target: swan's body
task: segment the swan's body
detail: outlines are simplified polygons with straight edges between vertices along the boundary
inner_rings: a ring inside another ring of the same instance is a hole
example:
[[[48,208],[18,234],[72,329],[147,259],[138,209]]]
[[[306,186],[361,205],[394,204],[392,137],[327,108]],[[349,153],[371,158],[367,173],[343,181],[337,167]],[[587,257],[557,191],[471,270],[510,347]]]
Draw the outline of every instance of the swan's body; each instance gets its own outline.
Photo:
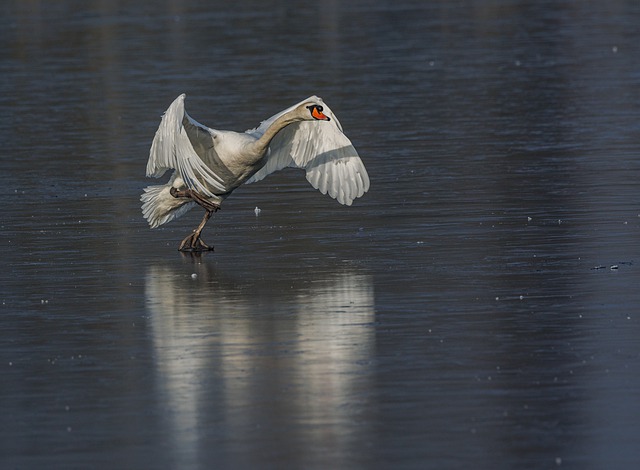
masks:
[[[269,174],[286,167],[305,168],[307,179],[313,187],[337,200],[342,204],[349,205],[369,189],[369,179],[363,163],[332,112],[320,98],[313,96],[269,118],[256,128],[242,133],[210,129],[194,120],[184,111],[184,93],[174,101],[165,113],[153,141],[147,166],[147,176],[160,177],[169,169],[175,169],[167,184],[146,187],[141,197],[143,214],[153,229],[182,215],[197,204],[205,208],[205,217],[199,227],[180,246],[180,250],[195,251],[210,249],[200,240],[200,233],[213,212],[217,210],[224,199],[240,185],[261,180]]]

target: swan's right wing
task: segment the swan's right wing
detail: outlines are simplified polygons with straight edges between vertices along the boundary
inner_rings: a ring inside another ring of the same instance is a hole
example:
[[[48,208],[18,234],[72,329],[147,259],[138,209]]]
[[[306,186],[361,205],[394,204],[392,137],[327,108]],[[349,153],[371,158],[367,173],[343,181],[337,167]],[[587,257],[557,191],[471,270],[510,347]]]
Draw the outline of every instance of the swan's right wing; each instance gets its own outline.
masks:
[[[226,191],[223,179],[207,166],[197,152],[198,149],[202,154],[204,148],[213,150],[212,130],[194,120],[185,112],[184,105],[185,94],[182,94],[173,102],[164,114],[151,146],[149,159],[146,170],[146,175],[150,177],[160,177],[169,169],[175,169],[188,187],[195,190],[208,197],[214,196],[211,188],[222,193]],[[189,132],[196,143],[196,149],[189,138],[188,131],[184,126],[189,126]]]
[[[351,205],[356,198],[360,197],[369,189],[370,183],[368,175],[363,163],[351,142],[342,131],[341,125],[329,107],[323,102],[323,113],[330,117],[331,121],[304,121],[291,124],[280,131],[272,140],[270,146],[270,153],[265,164],[247,183],[258,181],[274,172],[287,167],[305,168],[307,180],[313,187],[346,205]],[[247,132],[259,138],[277,118],[309,100],[309,98],[287,109],[265,121],[256,129]]]

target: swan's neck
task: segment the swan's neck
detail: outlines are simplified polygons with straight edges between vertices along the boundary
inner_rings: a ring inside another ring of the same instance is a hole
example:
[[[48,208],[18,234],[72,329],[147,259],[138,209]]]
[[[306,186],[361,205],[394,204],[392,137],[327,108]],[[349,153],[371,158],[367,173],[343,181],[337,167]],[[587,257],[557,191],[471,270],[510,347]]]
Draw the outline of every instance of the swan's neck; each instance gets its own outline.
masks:
[[[290,114],[285,114],[276,119],[266,130],[262,136],[253,143],[255,152],[261,156],[265,154],[272,140],[277,134],[277,133],[290,124],[302,120]]]

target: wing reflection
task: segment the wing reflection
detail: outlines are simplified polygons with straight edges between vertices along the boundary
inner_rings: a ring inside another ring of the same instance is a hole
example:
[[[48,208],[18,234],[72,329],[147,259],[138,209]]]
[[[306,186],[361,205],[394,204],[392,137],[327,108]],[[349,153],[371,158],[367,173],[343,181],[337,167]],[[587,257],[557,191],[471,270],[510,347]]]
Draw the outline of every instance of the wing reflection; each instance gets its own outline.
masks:
[[[371,378],[368,365],[374,345],[374,299],[371,276],[356,272],[331,273],[331,278],[305,273],[286,287],[225,277],[208,264],[194,264],[197,279],[186,273],[179,273],[167,266],[151,266],[146,275],[146,295],[152,333],[159,392],[167,414],[167,433],[187,463],[212,450],[200,448],[203,435],[221,433],[219,453],[231,452],[231,443],[221,437],[231,435],[240,440],[252,440],[266,452],[275,441],[282,442],[293,438],[300,446],[291,453],[303,456],[330,450],[333,458],[348,455],[350,443],[347,425],[360,418],[367,405]]]

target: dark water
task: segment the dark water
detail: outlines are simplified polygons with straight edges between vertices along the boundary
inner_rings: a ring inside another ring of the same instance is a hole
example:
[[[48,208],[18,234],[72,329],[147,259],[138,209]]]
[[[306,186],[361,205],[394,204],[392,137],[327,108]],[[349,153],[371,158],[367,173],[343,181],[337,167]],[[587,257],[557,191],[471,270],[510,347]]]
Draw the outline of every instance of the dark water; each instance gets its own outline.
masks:
[[[0,8],[0,95],[2,288],[0,298],[0,466],[4,468],[581,468],[637,468],[640,448],[640,5],[631,1],[433,1],[316,2],[305,7],[289,2],[181,2],[7,1]],[[291,170],[235,192],[204,232],[217,251],[195,259],[178,254],[177,245],[202,217],[197,210],[161,229],[149,231],[138,209],[148,150],[162,111],[184,91],[191,115],[212,127],[243,130],[313,93],[330,103],[369,169],[372,190],[348,209],[309,188],[301,173]]]

